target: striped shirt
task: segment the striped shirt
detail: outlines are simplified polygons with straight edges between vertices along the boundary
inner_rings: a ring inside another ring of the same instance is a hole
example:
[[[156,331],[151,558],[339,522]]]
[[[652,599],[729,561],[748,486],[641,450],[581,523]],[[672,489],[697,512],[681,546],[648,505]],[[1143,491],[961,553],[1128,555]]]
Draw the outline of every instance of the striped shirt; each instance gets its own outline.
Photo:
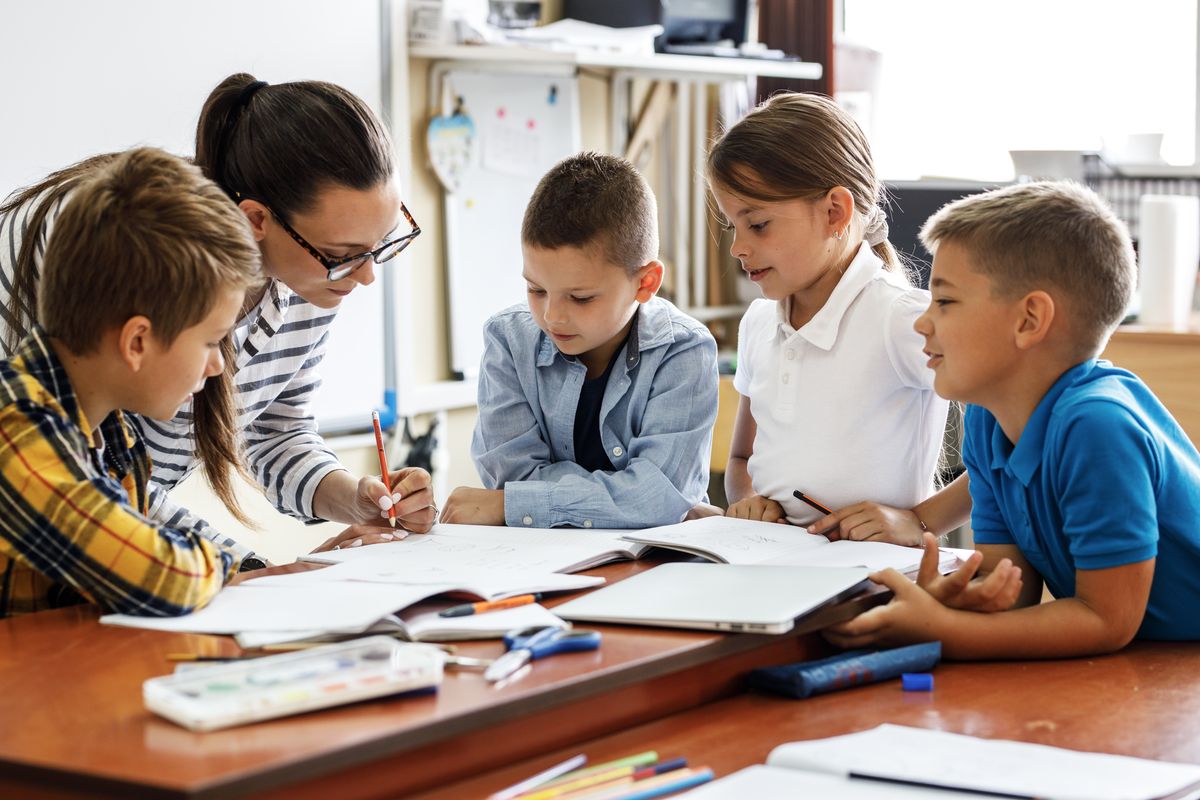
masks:
[[[171,616],[187,613],[207,603],[233,575],[238,561],[234,554],[201,536],[198,530],[162,526],[147,517],[150,461],[141,438],[119,411],[109,414],[94,435],[65,372],[42,329],[37,325],[11,358],[0,361],[0,617],[78,602],[81,596],[108,611],[151,616]]]
[[[247,466],[272,504],[282,512],[308,522],[319,522],[313,512],[313,496],[324,476],[344,468],[319,434],[309,406],[321,382],[315,370],[325,353],[329,329],[337,311],[321,309],[302,299],[281,282],[272,279],[259,303],[237,323],[234,333],[236,404],[239,409],[239,428],[243,431]],[[163,422],[127,415],[140,428],[153,463],[150,493],[150,516],[163,524],[201,530],[242,558],[251,550],[222,535],[170,500],[166,493],[194,471],[199,464],[195,453],[190,400],[172,420]],[[0,320],[7,329],[15,324],[9,310],[14,267],[36,199],[0,217]],[[50,210],[36,240],[35,260],[39,273],[46,240],[65,199]]]

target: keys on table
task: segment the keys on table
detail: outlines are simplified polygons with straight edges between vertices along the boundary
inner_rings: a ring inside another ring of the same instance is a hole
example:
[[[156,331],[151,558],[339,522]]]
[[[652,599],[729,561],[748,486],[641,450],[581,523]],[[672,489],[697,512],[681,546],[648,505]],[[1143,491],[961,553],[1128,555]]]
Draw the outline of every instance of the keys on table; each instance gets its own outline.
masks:
[[[601,635],[598,631],[565,629],[554,627],[536,627],[512,631],[503,638],[508,652],[497,659],[484,673],[485,679],[493,682],[503,680],[531,661],[562,653],[597,650],[601,642]]]

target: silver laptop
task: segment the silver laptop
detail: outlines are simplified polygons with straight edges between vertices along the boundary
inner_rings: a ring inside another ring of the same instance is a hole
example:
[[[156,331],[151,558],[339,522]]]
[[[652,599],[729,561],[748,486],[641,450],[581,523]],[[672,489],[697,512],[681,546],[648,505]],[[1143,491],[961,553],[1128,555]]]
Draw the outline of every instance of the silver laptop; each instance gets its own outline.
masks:
[[[553,608],[558,616],[573,621],[617,623],[759,633],[785,633],[794,627],[796,619],[823,605],[853,596],[866,586],[868,569],[764,565],[739,565],[683,562],[663,564]]]

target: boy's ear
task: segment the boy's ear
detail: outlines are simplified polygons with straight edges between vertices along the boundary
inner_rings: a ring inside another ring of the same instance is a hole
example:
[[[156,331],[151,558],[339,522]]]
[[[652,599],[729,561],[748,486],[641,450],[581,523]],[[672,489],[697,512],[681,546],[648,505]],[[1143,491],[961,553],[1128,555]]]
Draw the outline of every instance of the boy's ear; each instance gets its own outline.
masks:
[[[1015,334],[1015,341],[1017,348],[1025,350],[1030,349],[1044,341],[1051,329],[1057,310],[1054,300],[1047,292],[1039,290],[1027,294],[1018,303],[1019,314]]]
[[[665,267],[661,261],[653,260],[640,268],[637,274],[638,287],[635,299],[640,303],[646,303],[655,296],[663,283]]]
[[[149,349],[152,330],[151,322],[146,316],[139,315],[130,318],[120,329],[118,333],[118,341],[119,355],[132,372],[136,373],[143,367]]]
[[[855,208],[853,197],[849,190],[841,186],[835,186],[827,192],[824,199],[828,221],[830,228],[830,236],[835,231],[845,234],[852,222]]]
[[[256,241],[261,242],[265,237],[266,233],[265,226],[270,213],[266,206],[257,201],[249,199],[243,199],[237,204],[249,221]]]

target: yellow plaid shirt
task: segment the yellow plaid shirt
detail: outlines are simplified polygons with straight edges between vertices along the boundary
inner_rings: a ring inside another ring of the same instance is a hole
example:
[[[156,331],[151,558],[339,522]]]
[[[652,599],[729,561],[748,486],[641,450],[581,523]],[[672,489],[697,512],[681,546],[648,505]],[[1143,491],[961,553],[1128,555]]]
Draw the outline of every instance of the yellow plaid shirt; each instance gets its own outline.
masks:
[[[235,572],[237,560],[233,554],[194,531],[168,528],[148,518],[146,492],[151,466],[144,444],[118,411],[108,416],[94,433],[79,406],[66,373],[41,328],[37,326],[10,359],[0,360],[0,617],[74,603],[86,598],[106,611],[153,616],[183,615],[206,604]]]

